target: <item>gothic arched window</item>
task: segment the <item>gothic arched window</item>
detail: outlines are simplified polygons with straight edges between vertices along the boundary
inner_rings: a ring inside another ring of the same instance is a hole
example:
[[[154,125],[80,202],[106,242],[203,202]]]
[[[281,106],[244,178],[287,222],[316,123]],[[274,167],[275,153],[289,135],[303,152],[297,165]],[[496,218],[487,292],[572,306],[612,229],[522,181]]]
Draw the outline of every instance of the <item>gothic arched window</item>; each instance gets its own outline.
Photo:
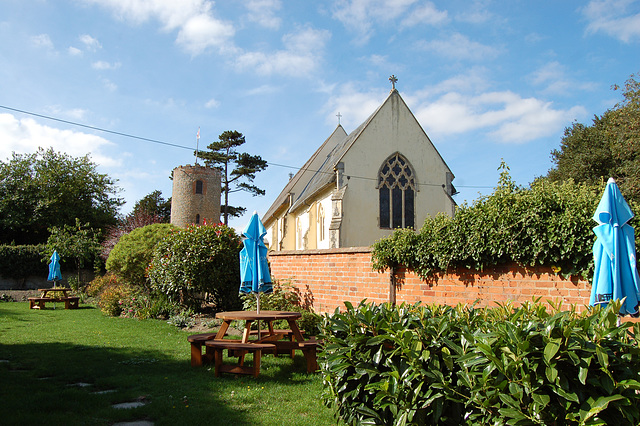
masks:
[[[203,181],[201,180],[197,180],[195,184],[195,193],[198,194],[202,194],[203,192]]]
[[[415,182],[415,175],[409,162],[400,153],[395,153],[386,160],[380,169],[378,176],[379,201],[380,221],[380,228],[413,228],[415,215],[414,208],[415,193],[416,189]]]

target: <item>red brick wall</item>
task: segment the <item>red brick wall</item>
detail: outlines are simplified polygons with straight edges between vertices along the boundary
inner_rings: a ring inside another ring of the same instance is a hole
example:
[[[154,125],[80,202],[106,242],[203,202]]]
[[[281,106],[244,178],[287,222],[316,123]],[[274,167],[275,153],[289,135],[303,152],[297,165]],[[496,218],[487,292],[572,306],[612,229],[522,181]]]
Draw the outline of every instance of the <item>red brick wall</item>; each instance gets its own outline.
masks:
[[[548,268],[524,268],[513,265],[490,268],[482,272],[466,270],[455,271],[424,280],[405,268],[399,268],[395,274],[397,303],[407,302],[412,304],[418,301],[428,304],[436,303],[454,305],[460,303],[471,304],[479,298],[479,306],[495,306],[495,302],[512,301],[516,304],[529,301],[534,297],[563,302],[565,308],[574,303],[580,311],[588,304],[591,286],[587,281],[575,279],[567,280],[555,274]],[[371,302],[380,303],[389,301],[390,287],[390,271],[379,273],[371,270],[371,248],[364,248],[271,252],[269,256],[272,278],[291,282],[309,302],[317,312],[332,312],[346,301],[356,304],[365,298]]]

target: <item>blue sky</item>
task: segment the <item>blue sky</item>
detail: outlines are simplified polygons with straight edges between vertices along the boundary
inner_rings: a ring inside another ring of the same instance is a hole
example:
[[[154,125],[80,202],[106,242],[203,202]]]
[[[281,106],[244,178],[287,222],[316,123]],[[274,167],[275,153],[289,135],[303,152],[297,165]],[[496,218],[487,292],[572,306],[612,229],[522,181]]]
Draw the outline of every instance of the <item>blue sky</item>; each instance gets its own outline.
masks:
[[[225,130],[238,130],[246,136],[245,151],[260,155],[272,165],[254,181],[268,192],[262,197],[237,194],[230,201],[263,214],[295,171],[336,128],[339,112],[346,132],[352,131],[382,103],[391,88],[388,77],[398,76],[397,88],[457,178],[457,203],[470,202],[496,185],[501,158],[505,160],[516,183],[525,185],[551,168],[550,151],[559,147],[564,129],[574,121],[586,123],[621,100],[621,93],[610,89],[640,70],[640,0],[515,1],[328,0],[324,1],[240,0],[4,0],[0,1],[0,159],[5,160],[14,152],[32,152],[42,145],[77,156],[89,153],[101,171],[117,179],[127,203],[122,210],[126,214],[137,200],[157,189],[167,198],[171,195],[170,171],[178,165],[193,164],[198,127],[202,149]],[[181,148],[119,136],[19,112],[15,109],[185,147]],[[249,215],[230,223],[242,229]]]

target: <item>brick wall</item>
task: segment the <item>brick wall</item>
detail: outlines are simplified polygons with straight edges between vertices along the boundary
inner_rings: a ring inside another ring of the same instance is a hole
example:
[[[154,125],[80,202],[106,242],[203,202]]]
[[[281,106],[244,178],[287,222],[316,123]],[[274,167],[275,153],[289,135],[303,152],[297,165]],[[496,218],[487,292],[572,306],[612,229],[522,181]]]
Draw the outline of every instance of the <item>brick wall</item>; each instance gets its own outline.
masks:
[[[404,268],[397,269],[395,273],[397,303],[422,301],[425,305],[433,303],[454,305],[460,303],[470,304],[479,298],[479,306],[495,306],[495,302],[513,301],[518,304],[536,297],[563,302],[565,307],[575,303],[580,311],[588,304],[591,286],[587,281],[574,278],[567,280],[556,275],[548,268],[539,267],[527,269],[515,265],[491,268],[482,272],[466,270],[455,271],[423,281],[411,271]],[[332,312],[337,307],[343,307],[344,300],[356,304],[365,298],[371,302],[380,303],[390,301],[390,271],[379,273],[371,270],[371,248],[359,248],[271,252],[269,256],[272,278],[291,282],[314,308],[318,312]]]

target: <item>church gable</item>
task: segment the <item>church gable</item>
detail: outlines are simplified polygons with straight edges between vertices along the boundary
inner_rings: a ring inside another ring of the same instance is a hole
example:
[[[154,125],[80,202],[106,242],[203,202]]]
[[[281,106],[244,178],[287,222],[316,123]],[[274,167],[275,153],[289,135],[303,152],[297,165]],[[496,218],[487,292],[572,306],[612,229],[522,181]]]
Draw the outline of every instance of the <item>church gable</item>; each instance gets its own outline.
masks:
[[[452,173],[398,92],[394,88],[379,108],[348,136],[340,126],[344,137],[336,137],[336,132],[325,142],[285,188],[265,217],[265,222],[281,220],[289,221],[297,236],[287,239],[290,243],[280,244],[280,249],[322,248],[333,247],[368,246],[378,239],[388,235],[397,227],[420,228],[426,217],[442,212],[453,215],[455,204],[452,198]]]

